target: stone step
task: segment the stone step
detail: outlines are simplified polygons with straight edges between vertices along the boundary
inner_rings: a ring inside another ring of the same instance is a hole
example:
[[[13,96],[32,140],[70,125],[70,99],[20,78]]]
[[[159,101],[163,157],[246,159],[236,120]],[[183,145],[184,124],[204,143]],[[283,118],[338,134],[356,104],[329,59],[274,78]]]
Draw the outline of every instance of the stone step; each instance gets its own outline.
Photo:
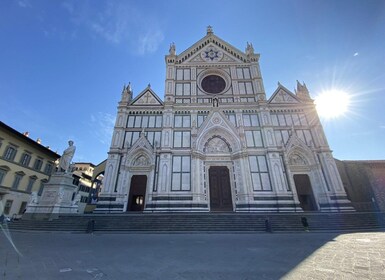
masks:
[[[251,214],[247,213],[174,213],[171,214],[163,213],[161,214],[131,214],[63,215],[59,219],[50,221],[44,220],[23,220],[15,221],[9,224],[9,229],[22,230],[61,231],[86,231],[89,220],[94,220],[94,231],[125,231],[156,232],[173,231],[177,232],[190,231],[215,231],[219,232],[224,231],[232,232],[230,231],[260,232],[265,231],[265,220],[268,216],[273,231],[303,231],[303,227],[301,221],[301,217],[306,217],[309,223],[309,227],[312,231],[323,230],[347,230],[351,231],[358,230],[377,230],[385,228],[385,213],[304,213],[298,214],[288,213],[284,214],[264,213]]]

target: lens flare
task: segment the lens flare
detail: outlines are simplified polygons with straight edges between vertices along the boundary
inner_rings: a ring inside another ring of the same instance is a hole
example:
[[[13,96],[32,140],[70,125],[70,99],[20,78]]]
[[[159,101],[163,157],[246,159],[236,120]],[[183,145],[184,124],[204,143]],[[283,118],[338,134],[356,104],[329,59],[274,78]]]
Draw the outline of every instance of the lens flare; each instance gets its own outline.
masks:
[[[350,101],[350,96],[346,92],[339,90],[335,89],[323,92],[315,98],[315,102],[317,111],[320,117],[330,119],[339,117],[343,115],[349,111]]]

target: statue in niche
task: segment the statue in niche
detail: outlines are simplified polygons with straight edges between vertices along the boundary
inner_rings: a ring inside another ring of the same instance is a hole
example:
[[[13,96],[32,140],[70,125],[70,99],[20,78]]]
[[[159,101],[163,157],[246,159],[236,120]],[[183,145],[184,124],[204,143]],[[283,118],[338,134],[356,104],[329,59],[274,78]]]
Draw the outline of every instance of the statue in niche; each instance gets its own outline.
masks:
[[[213,107],[218,107],[218,98],[213,98]]]
[[[226,153],[230,152],[230,150],[226,142],[221,139],[217,137],[215,137],[209,141],[205,148],[205,152],[210,153]]]

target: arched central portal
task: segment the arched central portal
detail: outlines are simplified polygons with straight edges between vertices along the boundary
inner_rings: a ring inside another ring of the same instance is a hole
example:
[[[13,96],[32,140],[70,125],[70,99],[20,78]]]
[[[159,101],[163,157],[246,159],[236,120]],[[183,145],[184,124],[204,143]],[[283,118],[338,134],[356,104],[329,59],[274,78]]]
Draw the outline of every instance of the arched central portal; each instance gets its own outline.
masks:
[[[134,175],[133,177],[132,175],[128,202],[127,211],[143,211],[144,209],[145,197],[146,193],[147,177],[146,175]]]
[[[301,206],[304,211],[316,211],[318,210],[316,206],[316,204],[309,177],[307,174],[297,174],[293,176],[295,184],[295,185],[300,203]]]
[[[230,180],[229,171],[226,166],[211,166],[209,169],[209,178],[210,200],[210,207],[211,211],[233,211],[232,197],[231,192]]]

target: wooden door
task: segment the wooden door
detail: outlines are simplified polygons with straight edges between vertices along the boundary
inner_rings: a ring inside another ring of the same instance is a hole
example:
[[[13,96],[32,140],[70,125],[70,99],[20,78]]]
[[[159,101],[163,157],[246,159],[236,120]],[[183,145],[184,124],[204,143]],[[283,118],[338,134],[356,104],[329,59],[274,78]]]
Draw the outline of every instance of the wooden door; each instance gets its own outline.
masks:
[[[209,168],[209,178],[210,200],[210,205],[211,211],[232,211],[233,209],[231,190],[229,171],[227,167],[223,166],[214,166]]]

